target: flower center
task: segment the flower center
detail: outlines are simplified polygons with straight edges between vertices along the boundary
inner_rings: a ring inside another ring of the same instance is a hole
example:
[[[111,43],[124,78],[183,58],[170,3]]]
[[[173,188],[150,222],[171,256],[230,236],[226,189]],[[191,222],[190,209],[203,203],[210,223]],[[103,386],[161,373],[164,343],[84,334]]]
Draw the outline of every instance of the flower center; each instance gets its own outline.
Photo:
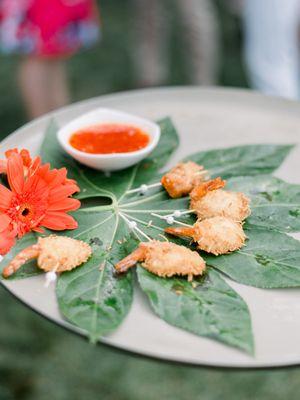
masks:
[[[25,208],[22,212],[22,216],[24,216],[24,217],[28,215],[30,211],[28,208]]]
[[[32,205],[26,204],[22,204],[19,210],[19,216],[24,220],[29,220],[33,217],[34,213],[34,209],[33,209]]]

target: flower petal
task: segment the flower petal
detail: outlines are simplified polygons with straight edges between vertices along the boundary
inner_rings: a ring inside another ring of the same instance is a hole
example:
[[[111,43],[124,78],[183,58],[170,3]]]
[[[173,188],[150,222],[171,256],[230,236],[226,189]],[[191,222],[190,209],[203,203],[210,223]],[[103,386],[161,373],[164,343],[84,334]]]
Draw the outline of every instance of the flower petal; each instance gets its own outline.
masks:
[[[61,185],[52,189],[49,195],[49,202],[51,205],[51,203],[63,200],[77,191],[77,186],[73,184],[69,184],[67,185]]]
[[[32,229],[34,232],[40,233],[44,233],[45,232],[43,228],[37,227],[36,227]]]
[[[22,193],[22,192],[24,185],[24,170],[22,158],[19,154],[13,154],[8,158],[7,165],[7,172],[8,180],[10,187],[12,191],[18,194]]]
[[[27,180],[24,185],[24,192],[34,192],[36,196],[42,196],[40,195],[48,196],[49,191],[46,182],[43,181],[38,175],[34,174],[34,175],[29,176]]]
[[[0,184],[0,211],[5,211],[9,208],[13,197],[13,193],[7,188],[4,186]]]
[[[23,166],[27,167],[28,169],[32,163],[32,161],[29,151],[26,149],[22,149],[19,153],[21,156],[23,162]]]
[[[36,173],[39,168],[40,168],[41,163],[41,159],[39,156],[35,158],[32,162],[31,166],[29,167],[29,171],[28,175],[30,176]]]
[[[0,213],[0,234],[7,229],[11,222],[11,218],[7,215],[2,213]]]
[[[12,231],[8,229],[0,234],[0,255],[5,255],[11,248],[14,245],[15,241],[15,236],[16,236],[15,232]]]
[[[18,150],[17,148],[13,148],[8,150],[5,152],[5,155],[7,159],[13,154],[18,154]]]
[[[78,210],[76,209],[80,208],[80,206],[81,204],[79,200],[71,198],[65,198],[67,199],[57,201],[50,204],[48,208],[48,210],[53,211],[63,211],[65,212]]]
[[[66,180],[67,174],[67,170],[66,168],[62,168],[57,170],[58,169],[53,170],[53,173],[55,170],[55,176],[52,176],[52,179],[50,183],[49,181],[50,186],[53,187],[63,184]]]
[[[63,212],[51,211],[50,210],[42,220],[41,219],[40,225],[52,230],[76,229],[78,226],[78,224],[73,217],[70,216]]]

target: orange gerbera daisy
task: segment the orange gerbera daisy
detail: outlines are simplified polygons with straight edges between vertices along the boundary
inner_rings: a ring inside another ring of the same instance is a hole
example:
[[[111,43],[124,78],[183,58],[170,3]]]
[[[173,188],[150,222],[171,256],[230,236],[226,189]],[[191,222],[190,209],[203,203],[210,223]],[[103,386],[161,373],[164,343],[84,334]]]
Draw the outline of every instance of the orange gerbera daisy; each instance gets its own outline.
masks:
[[[30,167],[27,176],[24,176],[24,165],[22,157],[19,153],[12,153],[7,160],[7,176],[10,189],[0,184],[0,254],[5,254],[13,244],[15,237],[21,237],[25,234],[31,231],[42,232],[43,227],[55,230],[76,229],[78,225],[74,218],[66,213],[80,208],[80,201],[69,197],[80,190],[76,182],[67,178],[67,172],[66,168],[56,169],[50,170],[50,164],[40,165],[40,160],[36,158],[34,168]]]

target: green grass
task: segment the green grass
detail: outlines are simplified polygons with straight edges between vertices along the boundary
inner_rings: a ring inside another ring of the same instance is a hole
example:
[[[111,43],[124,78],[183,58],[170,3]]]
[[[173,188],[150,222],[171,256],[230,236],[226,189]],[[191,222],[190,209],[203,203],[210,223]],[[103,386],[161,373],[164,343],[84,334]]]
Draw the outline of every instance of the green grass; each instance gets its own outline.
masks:
[[[300,388],[300,372],[296,369],[291,370],[236,372],[187,367],[163,363],[135,357],[117,352],[103,346],[92,346],[82,339],[48,322],[25,307],[1,287],[0,292],[1,315],[0,320],[0,400],[18,399],[43,400],[92,400],[96,399],[113,400],[183,400],[187,399],[216,400],[267,400],[298,399]],[[68,64],[73,97],[75,101],[98,95],[135,88],[134,71],[131,54],[133,43],[130,28],[132,18],[128,0],[101,0],[104,38],[100,45],[94,49],[76,56]],[[247,84],[240,53],[241,39],[241,30],[240,21],[229,14],[221,0],[217,0],[222,30],[222,62],[220,74],[220,84],[228,86],[246,86]],[[0,65],[0,117],[1,125],[0,138],[5,136],[26,122],[15,80],[18,57],[8,58],[2,57]],[[182,56],[178,58],[174,47],[172,57],[174,68],[166,83],[171,84],[188,84],[188,78]],[[175,27],[177,13],[173,13]],[[180,40],[180,32],[174,33]]]

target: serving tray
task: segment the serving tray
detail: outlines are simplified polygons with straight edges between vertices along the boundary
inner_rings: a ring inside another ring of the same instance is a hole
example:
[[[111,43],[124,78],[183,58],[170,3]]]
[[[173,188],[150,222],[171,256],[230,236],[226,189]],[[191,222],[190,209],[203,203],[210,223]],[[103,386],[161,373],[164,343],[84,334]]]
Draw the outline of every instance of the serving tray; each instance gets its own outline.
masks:
[[[156,120],[169,115],[178,129],[180,136],[180,146],[169,165],[195,151],[246,144],[263,143],[300,143],[300,103],[263,96],[249,91],[226,89],[204,89],[189,87],[165,88],[142,90],[99,97],[72,105],[49,114],[22,127],[3,141],[0,150],[0,157],[8,148],[17,147],[28,148],[33,154],[37,153],[49,121],[54,118],[58,124],[62,125],[84,112],[100,106],[114,108]],[[300,363],[300,289],[290,289],[264,290],[238,284],[228,280],[229,284],[242,296],[248,305],[251,313],[255,345],[255,357],[249,356],[242,352],[211,340],[199,337],[169,325],[155,315],[149,306],[143,293],[136,287],[133,306],[129,314],[117,331],[100,341],[106,344],[132,352],[166,360],[202,365],[244,368],[288,366]],[[1,282],[10,292],[31,308],[54,322],[80,334],[85,334],[69,324],[61,317],[57,305],[54,287],[44,288],[44,278],[39,276],[19,281]],[[275,175],[291,183],[300,183],[299,169],[300,165],[300,145],[289,156]],[[292,236],[300,239],[300,235],[296,234]]]

